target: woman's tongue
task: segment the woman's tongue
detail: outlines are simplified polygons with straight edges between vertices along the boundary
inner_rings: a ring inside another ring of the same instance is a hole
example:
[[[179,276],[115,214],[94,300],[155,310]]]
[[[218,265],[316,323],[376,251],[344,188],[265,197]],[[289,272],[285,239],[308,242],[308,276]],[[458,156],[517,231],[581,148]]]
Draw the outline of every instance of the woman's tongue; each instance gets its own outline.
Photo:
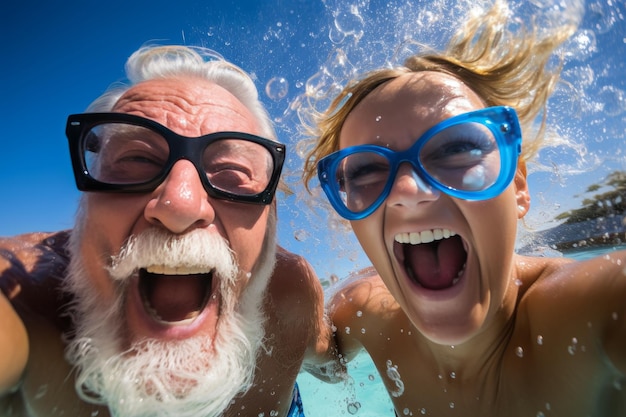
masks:
[[[466,253],[461,238],[457,236],[426,244],[412,245],[404,244],[405,265],[408,271],[408,275],[424,288],[435,290],[440,290],[448,288],[452,286],[464,266],[466,259]]]

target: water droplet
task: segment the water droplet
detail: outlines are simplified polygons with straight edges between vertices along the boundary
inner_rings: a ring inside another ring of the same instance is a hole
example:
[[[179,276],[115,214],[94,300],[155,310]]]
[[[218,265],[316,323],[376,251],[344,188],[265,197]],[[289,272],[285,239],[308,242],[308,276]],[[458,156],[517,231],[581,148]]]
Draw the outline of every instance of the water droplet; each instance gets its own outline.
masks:
[[[408,408],[406,408],[403,410],[403,414],[405,415],[409,415],[410,411]]]
[[[598,51],[596,37],[594,32],[590,30],[580,30],[569,40],[566,46],[567,50],[565,54],[568,58],[576,59],[580,61],[585,61]]]
[[[309,237],[309,233],[305,230],[303,229],[299,229],[301,230],[297,230],[294,232],[294,236],[295,240],[301,242],[305,241]]]
[[[376,122],[380,122],[382,120],[382,116],[379,115],[379,117],[378,115],[375,119]]]
[[[374,381],[375,380],[375,376],[371,374],[369,376],[368,374],[368,378],[370,381]]]
[[[358,317],[362,317],[362,313],[363,315],[362,310],[361,312],[360,310],[356,312],[356,316]]]
[[[41,385],[38,389],[36,393],[34,398],[36,399],[40,399],[44,397],[47,393],[48,389],[48,385]]]
[[[537,338],[537,344],[539,345],[543,345],[543,337],[542,335],[538,335]]]
[[[450,371],[450,377],[451,379],[455,379],[456,378],[456,374],[453,370],[451,373]]]
[[[453,409],[455,408],[455,404],[454,402],[450,402],[449,405],[450,408]]]
[[[395,384],[397,389],[390,390],[390,394],[394,397],[400,397],[404,392],[404,384],[398,371],[396,366],[394,366],[391,360],[387,360],[386,365],[387,363],[387,371],[386,373],[390,380],[392,380]]]
[[[602,34],[607,33],[618,21],[623,20],[623,16],[618,12],[618,8],[616,7],[614,2],[609,1],[607,2],[592,2],[589,6],[589,17],[592,22],[592,26],[596,31],[597,33]]]
[[[540,410],[537,414],[537,417],[545,417],[545,414],[541,411]]]
[[[626,110],[626,97],[624,91],[620,90],[620,89],[613,86],[604,86],[599,92],[597,97],[601,104],[603,113],[608,116],[616,116]]]
[[[287,80],[282,77],[275,77],[271,79],[266,83],[265,91],[268,97],[274,100],[279,100],[283,98],[287,95],[289,86]]]
[[[353,403],[349,403],[347,407],[347,410],[349,414],[353,415],[357,413],[361,407],[361,405],[359,402],[355,402]]]
[[[331,27],[329,33],[329,38],[331,42],[335,44],[339,44],[343,42],[346,36],[346,35],[335,27]]]
[[[518,346],[515,350],[516,355],[521,358],[524,356],[524,352],[522,347],[520,346]]]
[[[359,39],[363,34],[364,19],[360,15],[356,5],[352,5],[348,10],[343,10],[336,12],[335,17],[334,24],[337,30],[345,35],[352,35]]]
[[[425,408],[421,408],[420,411],[421,414],[424,415],[426,414],[426,410]]]
[[[361,328],[361,333],[364,334],[366,333],[366,329],[365,328]]]

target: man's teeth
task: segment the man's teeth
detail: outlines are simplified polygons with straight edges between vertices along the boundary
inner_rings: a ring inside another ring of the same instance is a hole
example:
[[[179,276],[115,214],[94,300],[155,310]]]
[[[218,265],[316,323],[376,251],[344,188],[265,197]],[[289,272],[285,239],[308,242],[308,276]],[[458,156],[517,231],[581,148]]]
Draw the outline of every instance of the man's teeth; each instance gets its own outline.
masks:
[[[171,324],[175,323],[180,325],[181,324],[188,324],[194,321],[196,317],[200,315],[200,311],[193,311],[189,312],[185,318],[181,320],[174,322],[164,320],[159,316],[158,312],[145,301],[144,302],[144,307],[149,314],[158,322],[165,324]]]
[[[152,265],[148,267],[147,266],[146,271],[153,274],[172,275],[184,275],[201,274],[205,274],[210,273],[210,270],[207,270],[206,267],[193,267],[187,266],[173,267],[165,265]]]
[[[394,238],[396,242],[404,244],[408,244],[415,245],[423,243],[429,243],[435,241],[449,238],[456,235],[456,233],[447,229],[433,229],[431,230],[427,230],[420,232],[405,232],[396,234]]]

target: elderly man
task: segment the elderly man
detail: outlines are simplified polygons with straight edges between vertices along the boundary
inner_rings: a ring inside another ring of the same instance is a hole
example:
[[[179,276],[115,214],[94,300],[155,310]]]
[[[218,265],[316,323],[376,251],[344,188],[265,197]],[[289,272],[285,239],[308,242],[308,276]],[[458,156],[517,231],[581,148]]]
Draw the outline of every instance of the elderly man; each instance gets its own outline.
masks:
[[[240,415],[290,416],[303,415],[295,380],[302,365],[333,370],[332,333],[323,316],[323,290],[308,262],[278,247],[275,240],[276,209],[273,200],[284,158],[285,147],[275,141],[275,134],[251,80],[242,70],[217,57],[207,61],[202,50],[171,46],[142,48],[130,57],[126,68],[131,87],[111,89],[91,105],[87,113],[68,117],[67,132],[77,185],[84,192],[75,226],[65,246],[66,233],[29,235],[1,241],[0,292],[0,406],[3,415],[193,416]]]

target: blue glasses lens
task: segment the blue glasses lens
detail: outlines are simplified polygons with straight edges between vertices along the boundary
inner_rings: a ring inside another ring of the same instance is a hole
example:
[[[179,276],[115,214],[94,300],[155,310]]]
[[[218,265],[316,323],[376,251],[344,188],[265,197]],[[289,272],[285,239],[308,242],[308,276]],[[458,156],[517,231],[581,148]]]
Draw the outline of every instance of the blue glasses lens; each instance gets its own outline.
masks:
[[[339,161],[335,175],[336,183],[336,189],[342,202],[348,210],[357,213],[368,209],[382,194],[390,177],[391,166],[388,158],[376,152],[368,152],[366,151],[349,154]]]
[[[456,190],[472,192],[479,192],[489,188],[495,184],[500,175],[501,169],[501,156],[496,138],[491,130],[485,125],[475,122],[466,122],[449,127],[440,131],[423,143],[419,151],[419,162],[426,173],[442,186]]]

